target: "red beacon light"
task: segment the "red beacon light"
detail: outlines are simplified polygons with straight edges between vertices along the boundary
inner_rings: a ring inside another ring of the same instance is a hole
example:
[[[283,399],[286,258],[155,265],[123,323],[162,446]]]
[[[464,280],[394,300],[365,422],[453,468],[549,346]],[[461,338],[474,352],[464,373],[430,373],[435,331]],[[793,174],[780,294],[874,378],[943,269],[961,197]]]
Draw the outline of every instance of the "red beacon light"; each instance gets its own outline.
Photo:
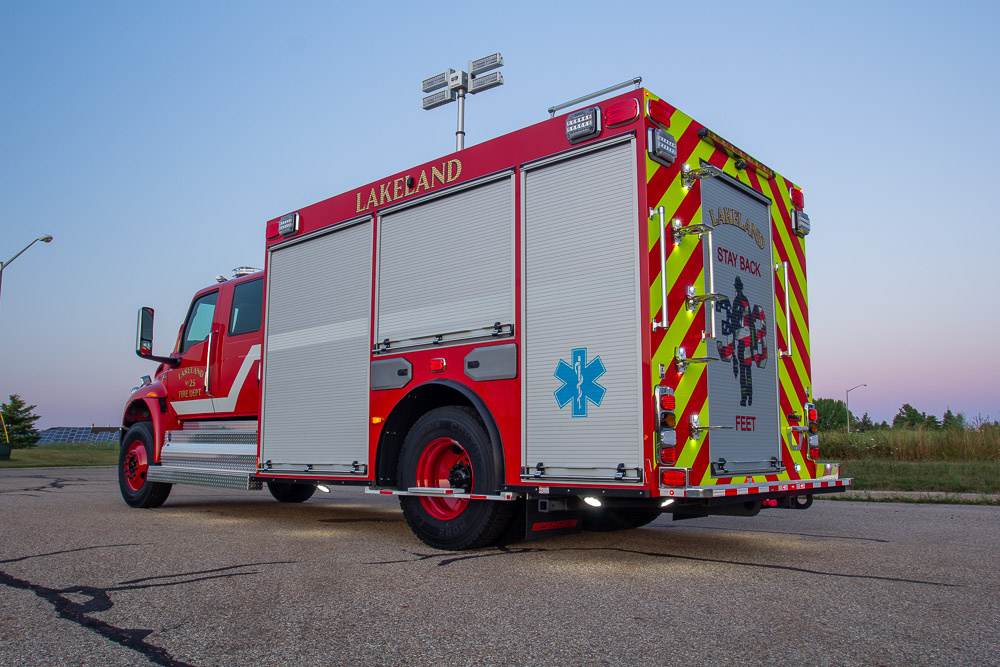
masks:
[[[792,204],[796,209],[802,210],[804,207],[804,193],[800,188],[796,188],[792,187],[790,191],[790,196]]]
[[[673,108],[669,105],[661,100],[650,100],[647,105],[649,118],[654,122],[666,129],[669,129],[670,123],[670,119],[673,113]]]
[[[633,98],[624,100],[611,105],[605,109],[604,115],[606,124],[612,127],[629,123],[637,119],[639,115],[639,101]]]

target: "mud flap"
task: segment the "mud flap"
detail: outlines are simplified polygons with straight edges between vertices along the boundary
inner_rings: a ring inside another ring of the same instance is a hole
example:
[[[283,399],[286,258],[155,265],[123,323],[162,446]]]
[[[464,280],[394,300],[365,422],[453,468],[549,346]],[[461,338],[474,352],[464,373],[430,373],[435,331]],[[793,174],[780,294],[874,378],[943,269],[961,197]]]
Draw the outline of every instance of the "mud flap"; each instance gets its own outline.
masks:
[[[547,499],[529,498],[525,503],[525,540],[531,540],[578,533],[582,530],[582,521],[581,510],[572,508],[569,499]]]

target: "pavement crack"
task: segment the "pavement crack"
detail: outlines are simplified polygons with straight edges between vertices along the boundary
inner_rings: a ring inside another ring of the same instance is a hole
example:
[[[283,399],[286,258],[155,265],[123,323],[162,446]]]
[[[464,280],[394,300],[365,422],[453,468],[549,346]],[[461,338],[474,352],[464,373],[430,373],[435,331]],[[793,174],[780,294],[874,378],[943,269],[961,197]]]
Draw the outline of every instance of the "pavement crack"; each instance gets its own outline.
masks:
[[[114,605],[111,593],[121,591],[136,590],[189,584],[208,580],[246,576],[261,574],[261,570],[235,571],[242,569],[272,565],[291,564],[296,561],[274,561],[241,564],[198,571],[148,577],[122,582],[117,585],[104,588],[84,585],[75,585],[59,589],[47,587],[15,576],[0,570],[0,586],[31,592],[39,598],[51,604],[59,617],[92,631],[112,642],[139,653],[155,664],[171,667],[195,667],[189,663],[174,658],[166,649],[154,645],[145,640],[154,630],[138,628],[120,628],[90,615],[110,610]],[[28,559],[105,548],[142,546],[137,544],[105,545],[38,554],[0,561],[0,564],[20,562]]]
[[[422,554],[410,551],[415,558],[365,563],[369,565],[383,565],[420,562],[437,559],[437,566],[441,567],[448,566],[461,561],[502,556],[518,556],[526,554],[538,553],[542,554],[568,552],[594,552],[607,551],[663,559],[672,559],[773,570],[794,572],[819,576],[877,581],[926,585],[945,588],[962,587],[962,585],[949,583],[907,578],[825,571],[793,566],[700,557],[666,553],[626,549],[618,547],[575,547],[551,549],[533,547],[513,548],[500,547],[493,550],[457,555],[449,553],[438,553]]]

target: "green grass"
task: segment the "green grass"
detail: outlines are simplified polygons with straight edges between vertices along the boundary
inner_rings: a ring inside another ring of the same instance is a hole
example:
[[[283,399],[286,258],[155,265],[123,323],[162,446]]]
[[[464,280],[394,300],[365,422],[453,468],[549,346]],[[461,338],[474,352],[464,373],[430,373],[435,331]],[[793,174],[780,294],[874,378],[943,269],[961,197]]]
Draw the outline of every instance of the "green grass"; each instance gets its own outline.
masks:
[[[854,478],[852,490],[884,490],[1000,494],[1000,462],[966,461],[899,461],[867,459],[842,461],[841,476]]]
[[[0,460],[0,469],[9,468],[56,467],[73,466],[116,466],[118,459],[118,447],[116,443],[88,443],[84,444],[60,444],[44,445],[29,449],[12,449],[10,460]]]
[[[1000,462],[1000,426],[984,424],[977,428],[953,429],[878,429],[861,433],[825,431],[819,434],[819,443],[823,458],[834,460],[932,461],[965,461]]]

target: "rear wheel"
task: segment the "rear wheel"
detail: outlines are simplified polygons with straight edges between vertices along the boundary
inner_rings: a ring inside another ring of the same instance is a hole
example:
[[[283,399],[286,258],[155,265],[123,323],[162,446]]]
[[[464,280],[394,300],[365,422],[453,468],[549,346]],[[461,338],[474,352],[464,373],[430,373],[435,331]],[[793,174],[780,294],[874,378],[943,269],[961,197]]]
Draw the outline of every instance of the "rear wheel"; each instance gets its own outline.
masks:
[[[146,422],[138,422],[127,431],[120,450],[118,469],[119,486],[123,498],[129,506],[140,508],[155,508],[163,504],[169,495],[171,488],[170,484],[148,481],[147,476],[149,468],[153,461],[155,452],[155,442],[150,425]]]
[[[300,503],[305,501],[312,497],[316,490],[316,485],[312,484],[304,484],[272,481],[268,481],[267,486],[269,491],[274,498],[280,502],[289,503]]]
[[[494,494],[501,482],[501,463],[476,412],[468,408],[444,407],[429,412],[416,422],[404,440],[398,471],[401,488],[423,487],[456,489],[463,493]],[[512,503],[498,501],[419,496],[400,496],[400,502],[405,518],[415,534],[428,545],[441,549],[456,550],[480,547],[493,543],[501,537],[512,519]]]
[[[648,524],[660,516],[660,512],[653,510],[634,509],[630,510],[601,508],[593,511],[588,510],[583,512],[583,530],[599,532],[608,532],[638,528]]]

